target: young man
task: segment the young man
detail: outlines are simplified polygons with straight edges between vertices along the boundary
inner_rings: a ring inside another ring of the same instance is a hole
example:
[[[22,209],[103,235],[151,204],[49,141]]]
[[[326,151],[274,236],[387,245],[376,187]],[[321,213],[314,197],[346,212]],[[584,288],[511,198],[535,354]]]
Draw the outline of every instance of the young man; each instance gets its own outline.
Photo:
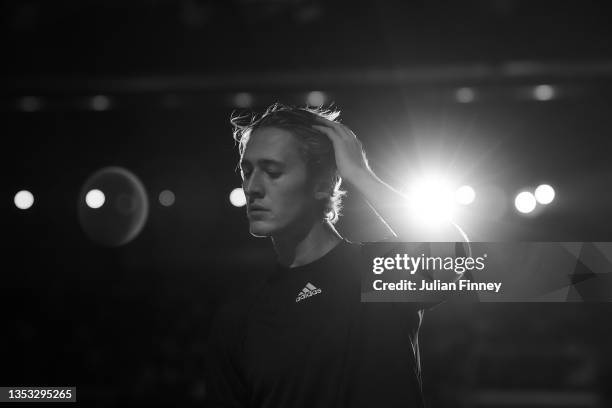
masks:
[[[339,113],[315,109],[297,108],[274,104],[259,118],[244,124],[234,119],[235,136],[239,143],[240,161],[250,232],[257,237],[270,237],[279,261],[276,270],[251,296],[223,309],[217,316],[211,332],[207,366],[207,402],[210,407],[417,407],[423,406],[417,336],[423,312],[416,303],[364,303],[360,302],[364,246],[346,241],[333,226],[339,215],[342,180],[352,184],[386,224],[394,237],[402,239],[412,232],[399,211],[409,207],[407,199],[378,178],[369,167],[360,142],[349,128],[336,121]],[[462,236],[455,234],[447,240],[463,240]]]

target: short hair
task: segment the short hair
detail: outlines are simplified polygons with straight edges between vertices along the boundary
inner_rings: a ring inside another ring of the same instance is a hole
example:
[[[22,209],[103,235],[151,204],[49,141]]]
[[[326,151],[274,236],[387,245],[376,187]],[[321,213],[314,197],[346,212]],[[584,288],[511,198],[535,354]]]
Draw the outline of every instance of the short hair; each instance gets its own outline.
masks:
[[[253,114],[232,114],[230,121],[233,126],[234,139],[238,144],[239,153],[242,158],[251,133],[259,128],[270,127],[280,128],[290,132],[294,135],[300,146],[299,151],[306,164],[308,173],[312,180],[324,180],[329,182],[331,196],[322,203],[322,216],[332,224],[338,220],[342,206],[342,199],[346,192],[340,189],[342,181],[336,165],[335,156],[333,145],[328,136],[312,127],[312,125],[320,124],[319,117],[332,121],[336,121],[340,114],[339,110],[332,109],[290,106],[279,103],[274,103],[260,116]]]

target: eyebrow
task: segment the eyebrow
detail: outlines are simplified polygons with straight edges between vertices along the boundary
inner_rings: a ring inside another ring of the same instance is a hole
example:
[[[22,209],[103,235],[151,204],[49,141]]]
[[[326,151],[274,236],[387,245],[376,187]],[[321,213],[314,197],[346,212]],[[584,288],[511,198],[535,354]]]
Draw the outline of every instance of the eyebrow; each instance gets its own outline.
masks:
[[[257,164],[261,167],[277,166],[281,168],[285,168],[285,164],[284,162],[271,159],[261,159],[257,161]],[[241,169],[243,167],[243,163],[247,163],[250,164],[252,163],[248,160],[243,160],[245,159],[241,160],[239,164]]]

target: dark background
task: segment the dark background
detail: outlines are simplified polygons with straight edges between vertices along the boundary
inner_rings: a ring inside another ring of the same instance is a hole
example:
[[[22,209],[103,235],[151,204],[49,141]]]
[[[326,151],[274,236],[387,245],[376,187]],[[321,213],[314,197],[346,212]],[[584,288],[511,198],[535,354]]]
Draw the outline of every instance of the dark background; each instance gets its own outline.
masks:
[[[392,185],[401,185],[403,175],[423,164],[441,167],[477,187],[494,185],[506,195],[507,206],[493,215],[486,208],[466,214],[466,231],[475,241],[610,241],[612,93],[611,16],[603,2],[513,0],[386,2],[299,0],[161,1],[3,1],[0,6],[2,45],[1,112],[2,122],[4,242],[2,277],[1,385],[77,385],[79,401],[91,404],[198,405],[206,392],[202,379],[203,351],[210,319],[220,302],[257,282],[274,261],[271,243],[249,236],[244,209],[231,206],[228,193],[240,184],[229,118],[233,111],[261,110],[275,101],[304,105],[309,91],[322,91],[342,112],[343,121],[362,139],[374,170]],[[606,393],[612,363],[609,303],[475,304],[437,308],[426,315],[421,334],[425,392],[431,406],[533,407],[537,406],[604,407],[611,403]],[[142,232],[132,242],[114,249],[98,245],[85,235],[77,217],[78,193],[89,176],[110,164],[125,167],[142,179],[150,200],[149,218]],[[385,232],[351,188],[338,229],[352,240],[379,240]],[[523,217],[511,208],[516,191],[545,181],[556,187],[557,200],[537,216]],[[25,188],[35,193],[35,205],[25,212],[12,205],[14,193]],[[533,100],[533,86],[554,85],[555,97],[549,101]],[[477,92],[473,103],[459,103],[453,95],[462,86]],[[156,198],[163,188],[176,193],[176,204],[162,207]],[[95,94],[108,98],[108,109],[97,111],[90,106]],[[242,107],[233,100],[239,91],[251,94],[252,104]]]

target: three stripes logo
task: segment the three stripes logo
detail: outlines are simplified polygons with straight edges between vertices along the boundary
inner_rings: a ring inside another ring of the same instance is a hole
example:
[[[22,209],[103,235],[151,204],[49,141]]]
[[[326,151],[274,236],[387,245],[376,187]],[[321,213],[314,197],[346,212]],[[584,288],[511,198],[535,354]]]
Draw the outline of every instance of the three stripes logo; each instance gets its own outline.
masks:
[[[296,303],[300,301],[315,295],[322,293],[322,290],[316,287],[310,283],[307,283],[307,284],[298,295],[296,299]]]

